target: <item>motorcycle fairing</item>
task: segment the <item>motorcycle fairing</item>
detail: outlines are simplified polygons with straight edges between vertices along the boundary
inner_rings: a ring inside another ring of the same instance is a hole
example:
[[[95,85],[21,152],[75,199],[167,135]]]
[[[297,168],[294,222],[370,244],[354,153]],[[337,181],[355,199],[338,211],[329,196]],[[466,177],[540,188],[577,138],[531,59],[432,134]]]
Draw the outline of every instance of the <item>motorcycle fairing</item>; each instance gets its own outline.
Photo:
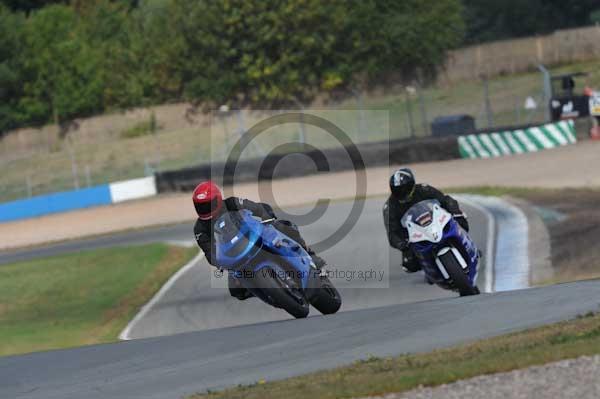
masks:
[[[276,273],[292,273],[302,289],[309,289],[316,285],[311,281],[316,271],[316,267],[309,254],[296,242],[269,224],[263,224],[252,216],[251,212],[247,210],[228,212],[217,219],[215,226],[216,254],[217,264],[233,273],[244,284],[248,282],[244,280],[243,270],[248,268],[254,273],[258,273],[268,267]]]
[[[475,285],[479,260],[479,252],[476,246],[467,233],[454,219],[451,214],[441,207],[440,203],[435,200],[425,200],[410,208],[400,222],[407,228],[409,235],[409,241],[417,258],[431,281],[440,285],[445,285],[447,280],[443,274],[443,272],[436,262],[437,255],[446,248],[455,247],[461,257],[456,256],[459,263],[465,262],[468,268],[468,274],[471,284]],[[431,217],[424,217],[428,212]]]

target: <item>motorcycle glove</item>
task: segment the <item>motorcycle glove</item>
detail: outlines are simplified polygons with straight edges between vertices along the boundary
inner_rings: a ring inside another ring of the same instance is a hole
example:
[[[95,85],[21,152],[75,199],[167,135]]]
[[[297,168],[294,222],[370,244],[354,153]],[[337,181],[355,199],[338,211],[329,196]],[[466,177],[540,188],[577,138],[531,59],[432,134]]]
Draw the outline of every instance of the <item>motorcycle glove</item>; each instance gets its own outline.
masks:
[[[402,267],[405,272],[410,273],[414,273],[420,271],[422,268],[419,262],[414,255],[415,254],[409,253],[407,253],[403,255],[403,265]]]
[[[393,246],[403,252],[407,251],[409,248],[409,244],[408,240],[404,240],[400,239],[395,242]]]

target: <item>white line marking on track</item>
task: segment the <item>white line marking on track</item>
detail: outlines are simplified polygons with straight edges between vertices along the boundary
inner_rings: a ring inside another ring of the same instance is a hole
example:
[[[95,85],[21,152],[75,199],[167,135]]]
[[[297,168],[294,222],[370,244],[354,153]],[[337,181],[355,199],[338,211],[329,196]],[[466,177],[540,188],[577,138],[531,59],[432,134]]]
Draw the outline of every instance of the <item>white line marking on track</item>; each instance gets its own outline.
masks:
[[[485,258],[486,261],[484,273],[484,286],[483,291],[489,293],[493,292],[494,280],[495,260],[494,245],[496,239],[495,235],[496,225],[496,220],[492,213],[478,202],[478,197],[471,195],[457,195],[456,197],[459,201],[465,203],[481,212],[487,218],[487,236]]]
[[[168,240],[164,242],[170,245],[177,246],[178,246],[186,248],[191,248],[196,246],[197,244],[195,240]]]
[[[509,291],[518,289],[529,288],[530,284],[530,265],[528,249],[529,247],[529,227],[527,218],[521,209],[498,198],[494,198],[490,200],[492,206],[496,206],[504,215],[498,219],[499,226],[496,246],[497,250],[496,257],[496,266],[495,270],[496,276],[494,283],[494,291]]]
[[[529,288],[530,284],[529,235],[529,226],[527,218],[521,209],[497,197],[491,197],[479,196],[476,200],[492,214],[497,224],[497,234],[495,238],[495,248],[493,292],[509,291],[518,289]]]
[[[130,340],[130,333],[133,328],[152,308],[166,293],[175,283],[178,279],[190,269],[198,264],[199,261],[204,258],[204,253],[200,250],[198,254],[189,262],[181,268],[174,274],[171,277],[161,288],[148,303],[147,302],[119,335],[119,340]]]

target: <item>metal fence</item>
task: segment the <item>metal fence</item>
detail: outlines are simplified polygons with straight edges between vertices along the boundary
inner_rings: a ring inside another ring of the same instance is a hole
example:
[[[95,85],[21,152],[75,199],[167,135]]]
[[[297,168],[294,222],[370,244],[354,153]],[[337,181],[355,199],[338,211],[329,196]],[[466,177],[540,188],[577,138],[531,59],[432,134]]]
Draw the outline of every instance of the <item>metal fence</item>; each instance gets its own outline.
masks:
[[[556,31],[551,34],[531,37],[485,43],[455,50],[450,52],[446,69],[441,78],[449,82],[457,82],[472,79],[476,79],[483,74],[493,76],[528,72],[536,69],[539,63],[551,65],[564,65],[597,60],[600,56],[600,25]]]
[[[176,169],[213,161],[217,158],[223,159],[237,138],[264,115],[259,112],[243,112],[226,109],[206,114],[185,104],[181,104],[94,118],[80,122],[62,137],[56,128],[29,129],[7,134],[0,140],[0,166],[3,172],[0,176],[0,202],[38,195],[43,193],[74,189],[149,175],[156,170]],[[348,92],[341,100],[316,102],[309,109],[337,109],[354,110],[353,119],[342,121],[355,143],[392,139],[426,137],[430,135],[432,121],[438,116],[464,114],[473,115],[478,129],[546,121],[547,98],[544,91],[542,74],[537,71],[525,74],[467,81],[445,86],[392,85],[369,92]],[[310,127],[296,126],[283,133],[291,140],[306,141],[311,137]],[[369,111],[385,110],[389,116],[390,137],[381,134],[380,114]],[[593,72],[583,84],[600,87],[600,72],[588,65],[581,66]],[[259,143],[248,156],[264,156]]]

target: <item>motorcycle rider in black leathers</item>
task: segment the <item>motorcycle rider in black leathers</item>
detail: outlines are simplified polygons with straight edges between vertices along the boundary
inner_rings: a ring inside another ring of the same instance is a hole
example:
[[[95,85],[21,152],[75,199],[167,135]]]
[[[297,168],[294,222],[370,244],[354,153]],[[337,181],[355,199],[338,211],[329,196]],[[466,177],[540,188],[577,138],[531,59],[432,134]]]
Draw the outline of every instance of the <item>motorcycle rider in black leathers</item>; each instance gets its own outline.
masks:
[[[421,270],[421,265],[413,252],[409,246],[407,230],[401,224],[401,220],[403,216],[414,204],[426,200],[438,200],[443,208],[452,214],[460,226],[468,232],[469,230],[469,225],[465,214],[460,210],[458,202],[454,199],[431,186],[423,184],[416,184],[413,172],[408,168],[401,168],[394,173],[390,178],[389,183],[391,194],[385,204],[383,210],[384,223],[386,230],[390,246],[402,251],[403,257],[403,269],[410,274]]]
[[[275,213],[270,205],[236,197],[223,198],[219,187],[211,181],[206,181],[198,185],[193,192],[193,201],[198,217],[194,227],[194,233],[197,243],[204,253],[208,262],[212,265],[218,267],[215,260],[216,248],[214,237],[214,223],[222,214],[228,211],[249,210],[255,216],[264,220],[273,219],[272,225],[280,231],[302,246],[311,256],[317,268],[321,269],[326,265],[325,261],[312,251],[301,236],[296,225],[289,221],[277,219]],[[228,285],[231,296],[243,301],[253,296],[247,289],[243,287],[237,279],[228,273]]]

